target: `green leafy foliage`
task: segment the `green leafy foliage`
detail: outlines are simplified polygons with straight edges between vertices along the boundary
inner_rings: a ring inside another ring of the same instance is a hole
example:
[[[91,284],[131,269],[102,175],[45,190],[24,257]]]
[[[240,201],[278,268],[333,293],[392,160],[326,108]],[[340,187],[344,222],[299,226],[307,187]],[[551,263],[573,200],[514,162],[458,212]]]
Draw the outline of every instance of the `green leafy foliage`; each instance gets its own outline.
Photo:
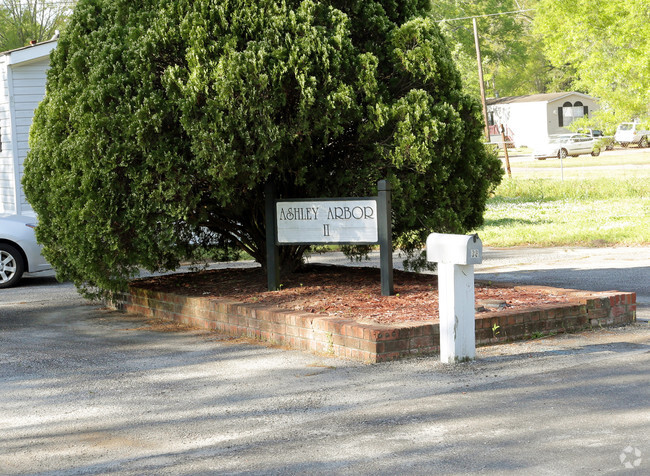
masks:
[[[72,2],[60,3],[54,3],[49,0],[0,0],[0,52],[27,46],[32,41],[39,42],[51,39],[57,30],[64,30],[67,16]]]
[[[574,74],[573,87],[600,98],[604,106],[595,124],[604,128],[610,128],[617,123],[650,116],[650,6],[645,0],[573,0],[569,2],[558,2],[550,0],[540,0],[535,19],[535,31],[544,38],[544,53],[557,68],[565,68]]]
[[[477,68],[476,50],[472,18],[477,16],[477,24],[486,92],[486,96],[510,96],[545,92],[556,83],[557,73],[540,51],[538,47],[539,38],[533,35],[534,10],[537,0],[451,0],[432,2],[431,18],[438,22],[443,33],[446,38],[463,79],[464,88],[479,98],[479,82]]]
[[[283,198],[359,196],[375,195],[377,181],[386,178],[393,184],[393,228],[395,245],[416,255],[431,231],[461,232],[480,226],[488,194],[501,180],[500,162],[483,147],[479,104],[461,92],[460,78],[436,23],[424,17],[428,1],[363,1],[119,0],[80,0],[52,59],[45,98],[35,114],[24,180],[25,193],[39,216],[38,237],[59,274],[91,293],[122,289],[139,266],[153,271],[173,268],[182,260],[202,252],[202,245],[219,248],[225,260],[237,250],[244,250],[261,263],[265,264],[264,185],[272,179]],[[285,270],[299,265],[305,247],[282,247],[281,259]]]

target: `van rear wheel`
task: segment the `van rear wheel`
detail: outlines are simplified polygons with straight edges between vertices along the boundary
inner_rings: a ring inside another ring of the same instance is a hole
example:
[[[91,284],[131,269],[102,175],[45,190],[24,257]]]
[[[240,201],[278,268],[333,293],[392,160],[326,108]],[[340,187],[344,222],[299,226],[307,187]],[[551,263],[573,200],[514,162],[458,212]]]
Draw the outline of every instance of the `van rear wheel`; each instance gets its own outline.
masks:
[[[642,148],[646,148],[649,145],[648,140],[646,136],[643,136],[640,141],[638,147]]]

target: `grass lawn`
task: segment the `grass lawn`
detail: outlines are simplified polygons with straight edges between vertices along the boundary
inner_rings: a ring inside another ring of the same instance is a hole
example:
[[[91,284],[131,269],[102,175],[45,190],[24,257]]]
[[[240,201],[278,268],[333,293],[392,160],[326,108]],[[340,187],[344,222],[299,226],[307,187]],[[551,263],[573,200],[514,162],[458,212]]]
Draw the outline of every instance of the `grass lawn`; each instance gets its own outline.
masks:
[[[564,159],[562,165],[557,158],[544,161],[514,159],[511,165],[513,178],[505,177],[486,207],[484,226],[477,230],[484,244],[488,246],[513,246],[522,245],[545,246],[589,246],[650,245],[650,148],[636,153],[609,151],[596,158],[588,156]]]

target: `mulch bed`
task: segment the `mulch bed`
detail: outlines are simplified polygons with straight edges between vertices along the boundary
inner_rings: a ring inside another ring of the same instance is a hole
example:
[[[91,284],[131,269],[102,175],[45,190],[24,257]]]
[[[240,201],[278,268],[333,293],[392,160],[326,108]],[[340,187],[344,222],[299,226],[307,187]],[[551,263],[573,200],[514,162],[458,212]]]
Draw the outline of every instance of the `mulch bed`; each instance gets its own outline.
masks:
[[[243,303],[260,303],[273,307],[375,323],[388,324],[410,321],[429,321],[438,319],[438,303],[437,276],[394,270],[394,296],[382,296],[380,286],[380,271],[374,268],[309,265],[305,269],[282,278],[282,288],[278,291],[267,291],[266,273],[260,268],[236,268],[213,270],[149,278],[137,281],[137,287],[183,295],[225,299]],[[488,313],[508,309],[523,309],[546,304],[567,303],[571,299],[561,292],[555,293],[545,289],[526,288],[477,282],[475,288],[477,313]]]

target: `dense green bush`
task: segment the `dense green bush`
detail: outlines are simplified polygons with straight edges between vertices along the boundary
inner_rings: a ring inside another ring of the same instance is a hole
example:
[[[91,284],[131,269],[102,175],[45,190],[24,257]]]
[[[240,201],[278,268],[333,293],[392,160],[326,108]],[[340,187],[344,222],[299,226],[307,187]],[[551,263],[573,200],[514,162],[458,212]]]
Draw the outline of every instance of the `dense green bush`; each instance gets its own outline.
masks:
[[[500,162],[483,148],[479,105],[462,92],[459,76],[436,24],[422,17],[429,1],[205,0],[79,0],[69,26],[52,56],[45,99],[36,111],[24,181],[26,194],[39,216],[38,238],[45,246],[45,254],[62,276],[80,286],[102,290],[120,289],[139,266],[151,270],[172,268],[195,251],[202,239],[221,250],[223,259],[231,256],[233,250],[244,249],[260,262],[265,263],[263,189],[269,179],[276,181],[281,197],[374,196],[378,179],[387,179],[393,183],[394,244],[407,251],[417,251],[431,231],[460,232],[480,226],[488,193],[501,179]],[[287,270],[299,262],[305,247],[283,247],[281,258]]]

